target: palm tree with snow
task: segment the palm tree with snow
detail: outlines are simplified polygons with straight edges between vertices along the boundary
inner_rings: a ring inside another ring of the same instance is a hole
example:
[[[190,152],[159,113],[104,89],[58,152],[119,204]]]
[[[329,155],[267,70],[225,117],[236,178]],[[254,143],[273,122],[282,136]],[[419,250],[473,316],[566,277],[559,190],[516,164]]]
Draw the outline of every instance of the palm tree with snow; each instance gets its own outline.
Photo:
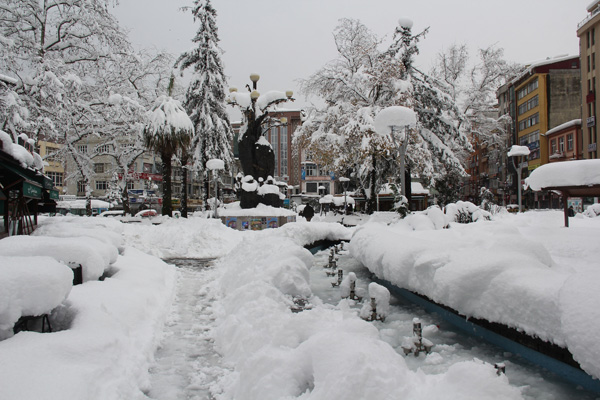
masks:
[[[194,127],[192,122],[180,102],[169,96],[160,96],[156,101],[149,117],[149,120],[144,129],[144,142],[146,147],[150,150],[160,154],[162,166],[163,182],[163,197],[162,214],[172,216],[172,185],[171,180],[172,168],[171,164],[172,158],[179,150],[188,147],[194,134]]]

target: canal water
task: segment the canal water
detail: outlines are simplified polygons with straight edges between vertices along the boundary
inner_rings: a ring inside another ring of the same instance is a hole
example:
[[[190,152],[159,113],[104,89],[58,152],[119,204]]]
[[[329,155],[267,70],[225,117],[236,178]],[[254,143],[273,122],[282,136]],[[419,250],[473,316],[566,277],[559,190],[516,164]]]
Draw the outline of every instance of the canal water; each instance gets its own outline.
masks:
[[[419,369],[428,374],[442,373],[455,363],[477,359],[491,364],[504,363],[506,375],[512,385],[522,388],[524,398],[534,400],[589,400],[600,399],[600,395],[584,390],[564,381],[558,376],[514,354],[509,353],[498,347],[461,332],[435,314],[430,314],[420,307],[392,295],[390,302],[390,311],[384,322],[378,321],[372,322],[379,330],[381,339],[387,342],[400,354],[405,355],[401,346],[405,338],[413,337],[413,318],[420,318],[423,328],[423,337],[435,343],[430,355],[420,354],[417,358],[412,354],[405,356],[408,366],[415,371]],[[326,273],[329,269],[323,267],[328,264],[329,249],[315,253],[315,264],[311,270],[311,282],[314,294],[318,296],[325,302],[337,305],[341,300],[339,287],[332,287],[331,283],[336,281],[337,277],[327,277]],[[356,287],[368,292],[367,288],[371,280],[371,272],[346,251],[339,251],[338,267],[344,271],[344,276],[353,271],[358,279]],[[360,309],[362,305],[351,301],[351,306]]]

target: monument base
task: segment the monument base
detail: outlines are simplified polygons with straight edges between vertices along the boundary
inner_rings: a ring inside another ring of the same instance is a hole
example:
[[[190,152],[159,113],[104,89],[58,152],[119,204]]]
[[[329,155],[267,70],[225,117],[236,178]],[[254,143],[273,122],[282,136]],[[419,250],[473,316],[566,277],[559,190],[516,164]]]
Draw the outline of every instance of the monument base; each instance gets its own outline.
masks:
[[[240,207],[239,202],[227,204],[225,209],[219,211],[219,216],[225,225],[233,229],[245,231],[246,230],[262,230],[272,228],[277,228],[287,223],[296,222],[296,213],[286,209],[273,207],[260,204],[255,208],[243,209]]]

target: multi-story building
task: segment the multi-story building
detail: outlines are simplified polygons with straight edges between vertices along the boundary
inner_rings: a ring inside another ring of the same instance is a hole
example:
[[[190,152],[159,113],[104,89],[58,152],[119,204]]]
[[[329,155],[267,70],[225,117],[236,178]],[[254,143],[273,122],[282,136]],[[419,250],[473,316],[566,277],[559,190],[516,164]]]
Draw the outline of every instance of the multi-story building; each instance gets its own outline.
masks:
[[[549,162],[564,161],[582,159],[582,148],[581,144],[582,140],[581,119],[574,119],[576,120],[569,121],[546,132],[544,135],[547,139],[548,145]]]
[[[530,171],[549,162],[547,139],[544,134],[549,130],[566,122],[580,118],[580,95],[581,91],[580,80],[579,57],[565,56],[535,63],[528,66],[525,72],[512,82],[515,88],[517,113],[515,124],[516,128],[517,144],[529,147],[531,153],[528,158],[528,170]]]
[[[581,100],[582,110],[581,114],[583,135],[582,136],[583,158],[588,159],[594,159],[598,158],[597,140],[597,103],[595,94],[597,91],[597,80],[598,74],[596,66],[596,54],[600,48],[596,43],[596,34],[600,27],[600,0],[594,0],[587,8],[588,16],[578,24],[577,35],[580,41],[580,63],[583,67],[581,73]]]
[[[40,140],[37,144],[39,148],[38,151],[40,155],[45,162],[44,170],[44,174],[52,180],[59,193],[63,193],[63,186],[66,191],[65,182],[65,169],[60,155],[61,145],[56,143]]]

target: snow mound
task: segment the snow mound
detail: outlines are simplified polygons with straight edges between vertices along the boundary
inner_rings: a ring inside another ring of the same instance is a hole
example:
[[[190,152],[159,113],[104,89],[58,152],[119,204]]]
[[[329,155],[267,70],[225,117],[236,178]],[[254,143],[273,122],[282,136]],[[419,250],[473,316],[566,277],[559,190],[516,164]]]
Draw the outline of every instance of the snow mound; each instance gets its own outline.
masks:
[[[109,268],[111,263],[115,261],[118,255],[118,251],[115,247],[89,237],[61,237],[39,236],[13,236],[0,240],[0,254],[8,256],[49,256],[74,268],[80,264],[82,267],[83,278],[84,282],[98,279]]]
[[[64,301],[71,290],[73,278],[73,272],[65,265],[49,257],[14,257],[0,256],[0,340],[12,336],[12,329],[14,325],[21,316],[38,316],[48,313]]]

